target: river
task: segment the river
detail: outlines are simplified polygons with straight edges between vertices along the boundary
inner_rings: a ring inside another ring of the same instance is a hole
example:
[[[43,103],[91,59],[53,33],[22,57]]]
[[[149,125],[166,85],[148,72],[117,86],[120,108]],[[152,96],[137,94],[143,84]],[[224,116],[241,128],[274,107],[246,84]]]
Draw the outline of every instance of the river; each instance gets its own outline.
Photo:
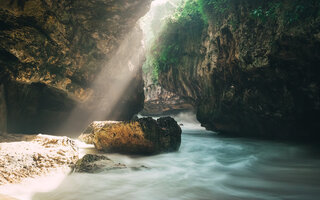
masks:
[[[301,200],[318,199],[320,195],[320,158],[317,154],[316,148],[288,143],[265,141],[249,139],[222,137],[212,132],[205,130],[195,123],[189,121],[184,121],[181,147],[178,152],[143,157],[139,156],[130,156],[115,154],[106,154],[112,159],[130,166],[136,166],[143,165],[147,167],[139,169],[132,168],[116,170],[95,174],[74,174],[67,176],[57,175],[37,181],[37,186],[28,186],[17,188],[10,188],[6,191],[12,196],[30,200],[122,200],[126,199],[151,200],[234,200],[238,199],[249,200],[280,200],[284,199]],[[91,148],[85,151],[93,151]]]

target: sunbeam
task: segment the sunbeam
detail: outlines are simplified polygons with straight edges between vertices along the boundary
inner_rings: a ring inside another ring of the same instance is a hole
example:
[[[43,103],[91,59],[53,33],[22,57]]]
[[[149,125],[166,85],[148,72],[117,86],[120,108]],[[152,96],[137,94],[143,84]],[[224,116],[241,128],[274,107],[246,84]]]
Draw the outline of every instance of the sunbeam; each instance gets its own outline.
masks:
[[[320,106],[320,0],[95,0],[0,0],[0,200],[164,200],[246,200],[250,199],[259,200],[318,200],[320,195],[320,158],[319,154]]]
[[[117,119],[126,119],[128,116],[121,116],[126,109],[130,109],[135,110],[125,101],[129,101],[128,98],[132,98],[133,94],[143,83],[140,80],[142,75],[141,69],[144,59],[144,49],[142,44],[141,31],[139,27],[137,26],[129,33],[126,36],[122,41],[118,49],[111,58],[105,63],[103,68],[96,78],[91,87],[93,91],[92,94],[86,102],[79,103],[75,109],[71,113],[69,118],[61,129],[61,132],[71,131],[80,131],[90,123],[90,122],[98,120]]]
[[[128,119],[128,117],[122,115],[128,110],[135,110],[136,105],[130,105],[128,98],[132,98],[134,97],[133,93],[137,91],[137,88],[142,88],[142,82],[139,82],[142,76],[142,66],[145,60],[145,55],[147,48],[150,48],[152,41],[157,34],[161,31],[163,23],[166,17],[171,15],[181,0],[157,0],[152,2],[149,12],[137,22],[135,28],[124,37],[118,49],[104,65],[102,69],[91,86],[93,92],[89,98],[84,102],[79,103],[71,113],[69,118],[61,128],[59,132],[69,135],[76,134],[88,125],[91,121]],[[150,26],[155,26],[154,21],[159,21],[159,26],[155,29]],[[140,111],[136,109],[136,113]]]

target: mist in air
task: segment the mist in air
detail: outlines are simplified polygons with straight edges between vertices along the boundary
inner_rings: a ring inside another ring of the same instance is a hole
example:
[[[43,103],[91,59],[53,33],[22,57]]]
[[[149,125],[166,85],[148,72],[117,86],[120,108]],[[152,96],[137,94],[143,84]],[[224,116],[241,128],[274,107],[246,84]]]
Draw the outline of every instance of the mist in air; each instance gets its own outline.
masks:
[[[156,0],[151,3],[149,12],[137,22],[136,26],[125,37],[122,41],[118,49],[104,65],[101,71],[96,78],[91,87],[93,92],[85,103],[79,103],[71,113],[69,118],[61,128],[60,132],[63,134],[75,134],[84,129],[87,125],[93,121],[110,120],[116,120],[125,118],[122,115],[123,111],[129,110],[131,105],[127,105],[128,97],[133,96],[131,92],[135,92],[137,87],[141,87],[143,83],[135,81],[142,76],[142,66],[145,60],[145,55],[153,43],[154,39],[162,30],[166,20],[166,18],[173,14],[178,5],[183,1],[181,0]]]

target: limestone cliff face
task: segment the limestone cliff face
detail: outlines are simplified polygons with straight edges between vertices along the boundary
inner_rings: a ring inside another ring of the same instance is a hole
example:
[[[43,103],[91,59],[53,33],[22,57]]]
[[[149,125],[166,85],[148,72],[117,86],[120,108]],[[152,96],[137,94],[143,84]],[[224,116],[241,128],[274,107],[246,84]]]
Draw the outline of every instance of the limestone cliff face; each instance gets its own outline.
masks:
[[[56,1],[52,0],[0,0],[0,84],[4,84],[4,88],[7,105],[8,125],[9,131],[38,131],[51,129],[44,125],[54,121],[56,125],[65,120],[71,111],[79,102],[89,109],[93,98],[98,98],[96,88],[92,87],[93,83],[102,71],[106,71],[104,77],[107,90],[115,79],[119,77],[118,73],[131,73],[126,62],[121,69],[108,61],[118,53],[118,48],[126,37],[133,32],[139,35],[131,41],[133,52],[140,45],[141,35],[136,26],[136,21],[147,12],[151,0],[98,0],[94,1],[80,0],[75,1],[71,0]],[[117,114],[117,119],[128,119],[143,107],[143,81],[140,73],[136,73],[133,80],[131,92],[122,98],[121,103],[126,109]]]
[[[152,45],[158,45],[153,43],[155,38],[158,36],[161,30],[165,29],[165,24],[167,17],[172,15],[175,12],[176,6],[181,4],[182,0],[171,0],[161,4],[156,5],[154,4],[150,7],[150,11],[142,18],[141,23],[141,28],[144,33],[144,40],[146,56],[146,59],[143,66],[144,92],[145,98],[144,104],[144,108],[139,114],[150,116],[166,115],[188,110],[193,110],[193,103],[191,100],[190,102],[184,99],[179,96],[173,91],[169,91],[159,85],[155,79],[156,75],[154,74],[152,62]]]
[[[278,5],[276,1],[245,1],[230,1],[230,8],[224,13],[218,15],[209,4],[205,8],[208,18],[208,25],[203,29],[200,43],[195,43],[192,37],[184,41],[187,45],[175,65],[170,65],[166,71],[161,73],[159,77],[160,85],[170,91],[175,91],[181,96],[192,98],[197,103],[197,118],[205,127],[212,130],[241,135],[290,138],[294,137],[307,138],[311,136],[317,137],[320,124],[320,81],[319,77],[320,49],[320,28],[319,1],[280,1],[279,7],[271,8],[270,5]],[[291,12],[296,12],[298,8],[305,11],[291,17]],[[269,17],[271,12],[273,16]]]
[[[164,115],[173,114],[185,111],[193,111],[194,109],[193,101],[188,99],[188,100],[182,98],[173,92],[171,92],[163,88],[158,84],[153,82],[150,73],[143,73],[144,85],[144,94],[145,98],[144,103],[144,107],[140,114],[150,116],[159,116]]]
[[[183,99],[179,96],[172,92],[170,92],[163,88],[157,84],[152,84],[150,85],[149,85],[144,88],[145,94],[144,108],[143,109],[140,113],[140,114],[150,116],[157,116],[175,114],[181,112],[189,111],[193,111],[194,109],[194,105],[193,107],[192,101],[188,101]]]

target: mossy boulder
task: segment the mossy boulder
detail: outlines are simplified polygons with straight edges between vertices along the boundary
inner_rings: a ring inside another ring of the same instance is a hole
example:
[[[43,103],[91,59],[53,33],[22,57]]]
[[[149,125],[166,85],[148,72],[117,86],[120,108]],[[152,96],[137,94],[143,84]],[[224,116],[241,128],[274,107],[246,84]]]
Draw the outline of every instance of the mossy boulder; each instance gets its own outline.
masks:
[[[155,120],[150,117],[146,118],[143,118],[136,120],[124,122],[112,123],[106,123],[103,128],[98,131],[94,133],[93,143],[97,149],[107,152],[112,152],[130,154],[154,154],[164,152],[170,152],[179,150],[181,142],[181,129],[177,123],[173,118],[169,117],[165,117]]]

